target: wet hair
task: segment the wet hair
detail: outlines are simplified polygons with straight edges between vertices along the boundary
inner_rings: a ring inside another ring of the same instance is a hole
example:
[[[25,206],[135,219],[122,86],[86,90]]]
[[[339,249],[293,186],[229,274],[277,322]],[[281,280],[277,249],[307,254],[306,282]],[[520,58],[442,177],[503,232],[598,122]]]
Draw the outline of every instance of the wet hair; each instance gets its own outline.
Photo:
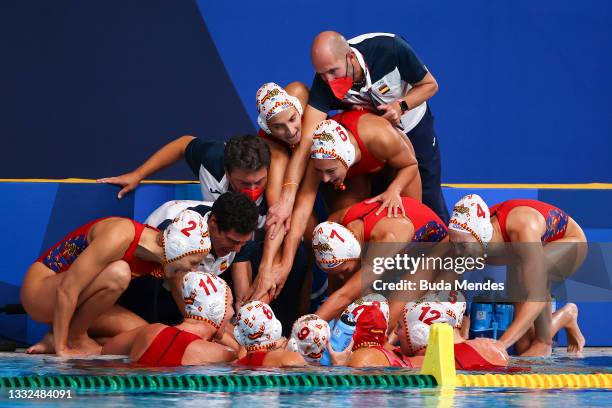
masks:
[[[228,174],[235,169],[240,169],[250,171],[255,171],[260,169],[269,167],[271,159],[271,155],[270,150],[267,144],[262,138],[252,135],[244,135],[231,138],[225,145],[224,154],[224,166]]]
[[[259,213],[257,205],[248,197],[242,193],[232,192],[226,192],[218,197],[213,204],[211,212],[215,217],[218,226],[221,231],[225,232],[233,230],[241,234],[253,232],[257,227]]]

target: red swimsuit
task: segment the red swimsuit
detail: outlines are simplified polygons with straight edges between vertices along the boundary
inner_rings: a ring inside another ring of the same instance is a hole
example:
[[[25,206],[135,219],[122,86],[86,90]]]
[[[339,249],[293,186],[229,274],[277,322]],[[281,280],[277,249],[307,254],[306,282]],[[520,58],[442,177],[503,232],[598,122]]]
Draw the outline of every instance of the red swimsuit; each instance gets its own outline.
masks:
[[[386,357],[389,363],[389,366],[394,367],[405,367],[412,368],[411,362],[401,354],[401,352],[398,347],[392,351],[387,350],[383,347],[373,347],[376,349],[381,351]]]
[[[263,366],[264,361],[269,351],[259,351],[250,353],[245,356],[237,361],[236,364],[245,366],[258,367]]]
[[[467,343],[459,343],[454,345],[455,364],[456,369],[467,370],[484,370],[491,369],[499,367],[485,360],[479,352]],[[382,347],[374,347],[383,352],[389,361],[390,366],[395,367],[404,367],[413,368],[411,361],[406,357],[402,355],[401,351],[397,348],[392,351],[387,350]]]
[[[92,221],[82,226],[71,232],[39,257],[35,262],[40,262],[57,273],[65,272],[85,249],[89,244],[87,238],[89,230],[97,223],[112,217],[107,217]],[[124,255],[122,259],[128,263],[133,277],[151,274],[160,274],[161,268],[159,264],[155,262],[145,261],[138,259],[134,254],[139,242],[142,232],[146,227],[157,231],[157,229],[141,223],[131,220],[134,226],[135,231],[134,238]]]
[[[178,329],[179,328],[169,326],[161,330],[154,339],[146,350],[138,360],[137,363],[150,366],[169,367],[181,366],[182,360],[186,349],[192,342],[203,339],[201,337],[189,332]]]
[[[360,161],[349,168],[346,179],[360,175],[374,173],[378,171],[384,167],[385,163],[374,157],[367,149],[359,135],[358,128],[358,124],[359,118],[365,114],[370,113],[367,111],[348,111],[336,115],[331,118],[344,126],[347,130],[351,132],[356,140],[361,153],[361,157]],[[295,147],[286,143],[285,141],[278,139],[260,129],[258,132],[258,136],[266,140],[273,141],[285,147],[288,153],[291,154]]]
[[[483,370],[497,367],[496,365],[492,364],[482,357],[482,355],[474,348],[467,343],[462,343],[454,344],[455,365],[456,369],[467,370]]]
[[[506,222],[508,213],[513,209],[520,206],[526,206],[535,209],[544,217],[546,224],[546,230],[541,239],[542,242],[550,242],[555,241],[564,237],[568,225],[569,217],[567,213],[552,205],[540,201],[528,199],[512,199],[490,207],[490,216],[496,215],[499,222],[503,238],[505,242],[511,242],[506,230]]]
[[[448,234],[446,226],[434,212],[422,203],[412,198],[406,197],[402,197],[402,201],[407,218],[412,222],[415,231],[411,242],[441,242]],[[378,202],[367,204],[363,201],[350,207],[344,216],[341,224],[346,227],[351,222],[357,219],[362,219],[364,223],[364,241],[369,242],[371,233],[378,221],[386,217],[388,212],[388,208],[383,211],[378,215],[375,214],[382,203]]]
[[[361,158],[359,161],[349,168],[346,177],[348,179],[352,177],[366,174],[375,173],[384,167],[385,163],[377,159],[368,151],[359,135],[358,128],[358,122],[361,116],[370,112],[367,111],[347,111],[331,117],[332,119],[340,123],[350,132],[351,132],[356,140],[361,153]]]

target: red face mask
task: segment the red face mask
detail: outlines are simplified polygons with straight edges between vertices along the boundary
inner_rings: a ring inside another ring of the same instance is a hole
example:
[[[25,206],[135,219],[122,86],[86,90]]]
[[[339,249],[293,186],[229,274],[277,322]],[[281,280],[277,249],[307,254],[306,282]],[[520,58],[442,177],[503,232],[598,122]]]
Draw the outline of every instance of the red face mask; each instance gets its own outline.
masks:
[[[240,189],[239,191],[244,194],[248,196],[251,200],[256,201],[262,195],[264,191],[264,187],[257,187],[252,189],[246,188]]]
[[[338,78],[332,80],[328,82],[328,84],[336,98],[342,100],[344,97],[353,86],[353,78],[348,76],[344,77]]]
[[[344,97],[352,87],[354,82],[354,72],[349,78],[348,73],[348,53],[345,58],[346,62],[345,68],[346,76],[344,77],[334,79],[328,82],[328,86],[329,86],[333,93],[338,99],[342,100]]]

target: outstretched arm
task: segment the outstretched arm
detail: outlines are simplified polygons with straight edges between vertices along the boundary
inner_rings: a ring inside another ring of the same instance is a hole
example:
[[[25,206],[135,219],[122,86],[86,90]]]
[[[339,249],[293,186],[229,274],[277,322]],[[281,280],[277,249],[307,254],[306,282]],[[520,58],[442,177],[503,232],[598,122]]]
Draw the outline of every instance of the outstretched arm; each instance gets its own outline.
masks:
[[[237,313],[241,306],[247,301],[252,278],[250,267],[252,266],[248,260],[243,262],[234,262],[231,266],[231,274],[234,288],[234,302],[235,312]]]
[[[285,222],[285,229],[288,229],[287,221],[291,215],[299,185],[304,175],[309,160],[308,160],[312,143],[312,135],[316,127],[321,121],[325,120],[327,114],[307,104],[302,121],[302,131],[300,144],[293,152],[285,174],[284,181],[279,202],[270,208],[266,222],[266,227],[272,229],[272,238],[281,233],[280,230]]]
[[[291,227],[285,239],[282,254],[282,265],[290,270],[294,260],[297,249],[301,241],[307,226],[309,218],[312,213],[320,180],[319,179],[312,164],[309,164],[305,177],[297,197],[297,204],[293,210],[291,217]]]
[[[258,275],[250,299],[262,299],[267,292],[273,297],[278,295],[291,270],[296,252],[304,234],[309,218],[315,203],[317,190],[320,182],[313,166],[309,165],[303,182],[297,197],[297,203],[291,216],[291,227],[283,242],[282,235],[272,236],[271,230],[267,231],[264,251]],[[282,253],[280,259],[280,264],[275,265],[278,260],[277,255],[280,251],[282,243]]]
[[[346,307],[359,298],[362,290],[362,271],[358,270],[342,287],[332,293],[328,299],[323,303],[315,313],[317,315],[322,319],[328,321],[338,317]]]
[[[265,237],[262,257],[257,275],[250,289],[250,294],[246,297],[251,300],[260,300],[268,303],[274,299],[276,293],[281,291],[287,276],[283,274],[281,270],[274,266],[280,263],[281,247],[284,239],[284,235],[280,234],[271,239],[271,230],[268,230]]]
[[[384,275],[374,273],[373,265],[375,258],[391,258],[401,251],[409,240],[405,237],[411,237],[414,229],[406,225],[399,233],[387,232],[378,233],[377,228],[385,223],[389,223],[393,220],[388,220],[379,223],[373,232],[373,236],[367,251],[362,257],[361,264],[361,268],[352,276],[348,280],[343,286],[331,294],[330,296],[317,311],[316,314],[326,321],[336,317],[352,302],[360,297],[375,290],[383,289],[374,283],[378,280],[384,281]]]
[[[271,158],[265,192],[266,203],[270,206],[274,206],[280,200],[282,187],[285,174],[289,161],[289,156],[285,148],[281,147],[278,143],[265,140],[270,148]]]
[[[177,162],[183,157],[187,146],[195,137],[186,135],[179,138],[165,145],[148,159],[139,167],[133,171],[119,176],[98,179],[97,182],[104,183],[116,184],[123,187],[118,194],[119,199],[129,192],[135,189],[143,179],[156,172]]]
[[[272,272],[272,267],[275,262],[280,262],[280,255],[279,251],[282,245],[284,238],[284,233],[273,236],[272,229],[268,229],[264,238],[263,251],[260,267],[250,291],[247,291],[247,298],[254,300],[264,300],[264,291],[268,289],[270,296],[270,302],[274,297],[274,286],[279,279]],[[289,160],[287,152],[279,147],[275,142],[269,142],[272,154],[270,169],[266,189],[266,201],[269,206],[273,206],[279,202],[285,173]]]

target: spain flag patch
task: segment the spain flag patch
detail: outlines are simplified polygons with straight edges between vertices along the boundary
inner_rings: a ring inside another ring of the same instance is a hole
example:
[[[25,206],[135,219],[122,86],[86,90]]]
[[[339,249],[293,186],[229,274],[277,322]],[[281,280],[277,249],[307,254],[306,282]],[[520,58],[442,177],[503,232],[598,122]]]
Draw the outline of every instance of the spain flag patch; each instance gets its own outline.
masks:
[[[378,89],[379,92],[383,95],[384,95],[390,91],[390,87],[387,84],[383,83]]]

